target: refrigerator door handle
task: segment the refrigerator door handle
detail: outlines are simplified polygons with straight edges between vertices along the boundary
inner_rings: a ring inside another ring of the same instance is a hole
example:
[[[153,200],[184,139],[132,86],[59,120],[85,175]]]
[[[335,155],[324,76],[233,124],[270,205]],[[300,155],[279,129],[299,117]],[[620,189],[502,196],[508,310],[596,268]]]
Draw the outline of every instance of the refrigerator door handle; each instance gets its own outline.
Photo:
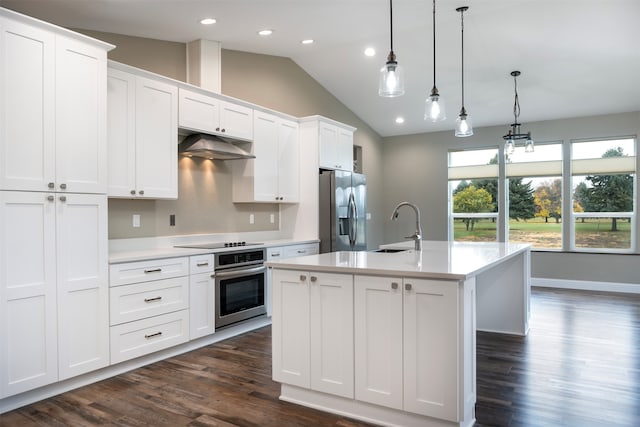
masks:
[[[351,192],[349,198],[349,238],[350,244],[353,248],[357,240],[357,206],[355,202],[355,198],[353,192]]]

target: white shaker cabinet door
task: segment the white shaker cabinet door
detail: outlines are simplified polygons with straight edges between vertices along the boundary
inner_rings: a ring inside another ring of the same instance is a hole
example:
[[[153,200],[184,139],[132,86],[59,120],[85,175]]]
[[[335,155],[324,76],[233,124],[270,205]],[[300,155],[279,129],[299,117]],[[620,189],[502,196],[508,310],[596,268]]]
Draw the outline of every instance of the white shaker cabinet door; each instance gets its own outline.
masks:
[[[108,195],[112,197],[132,197],[136,195],[135,132],[135,75],[118,70],[109,67],[107,82],[107,94],[108,105],[107,109],[108,137]]]
[[[458,379],[458,326],[461,315],[458,309],[458,283],[451,281],[404,279],[404,409],[407,411],[453,421],[458,421],[458,381],[453,379]]]
[[[179,104],[178,108],[179,120],[179,127],[185,129],[198,132],[213,133],[218,133],[220,128],[219,123],[220,106],[221,102],[219,99],[199,93],[180,88],[178,91],[179,95]]]
[[[292,203],[299,201],[300,171],[298,125],[295,121],[281,120],[278,127],[278,186],[277,184],[280,201]]]
[[[56,158],[56,191],[107,194],[107,155],[106,108],[107,104],[106,79],[106,53],[104,49],[87,45],[75,40],[61,36],[56,36],[56,101],[55,110]]]
[[[57,348],[55,238],[55,200],[52,194],[37,192],[22,192],[0,191],[0,399],[58,381]]]
[[[306,388],[310,388],[310,325],[309,310],[310,306],[309,295],[309,274],[304,272],[274,269],[272,273],[273,287],[273,325],[278,325],[272,330],[273,352],[273,377],[274,381]]]
[[[353,334],[353,276],[349,274],[337,274],[310,272],[310,297],[311,375],[311,389],[349,398],[354,398],[354,365]]]
[[[215,280],[212,272],[205,273],[191,274],[189,278],[189,292],[190,302],[189,306],[190,322],[190,338],[191,340],[215,333]]]
[[[354,301],[355,367],[355,398],[358,400],[397,409],[403,409],[403,302],[402,279],[366,276],[354,276]]]
[[[253,109],[226,101],[222,101],[220,111],[220,130],[216,129],[216,133],[220,133],[224,136],[236,138],[248,141],[252,141],[254,136],[253,127],[253,117],[254,113]]]
[[[136,81],[136,152],[135,156],[137,168],[136,177],[138,196],[153,198],[177,198],[178,193],[177,166],[178,143],[177,128],[177,87],[161,82],[137,76]]]
[[[0,18],[0,190],[47,191],[49,183],[55,183],[55,123],[54,106],[55,102],[54,53],[55,36],[49,32],[27,25]]]
[[[109,365],[109,327],[107,200],[106,195],[72,194],[56,194],[57,212],[56,230],[57,234],[57,270],[59,361],[59,374],[61,380],[100,368]]]
[[[244,174],[249,180],[253,178],[254,196],[255,201],[276,202],[278,195],[278,176],[279,172],[278,163],[278,145],[279,119],[274,115],[258,112],[256,112],[254,119],[254,131],[255,139],[253,143],[253,153],[256,157],[256,159],[246,161],[241,167],[245,168]]]

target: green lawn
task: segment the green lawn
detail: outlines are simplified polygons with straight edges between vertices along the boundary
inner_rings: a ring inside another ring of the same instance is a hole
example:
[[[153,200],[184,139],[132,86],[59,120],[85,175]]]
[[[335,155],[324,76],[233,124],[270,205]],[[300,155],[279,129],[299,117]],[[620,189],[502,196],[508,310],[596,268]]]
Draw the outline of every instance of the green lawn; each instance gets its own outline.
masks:
[[[618,231],[611,232],[611,218],[599,219],[590,219],[580,220],[575,222],[576,238],[576,246],[580,248],[614,248],[629,249],[631,242],[631,223],[626,220],[617,220]],[[562,226],[553,219],[546,222],[542,219],[537,218],[526,221],[519,221],[511,220],[509,224],[510,241],[531,243],[534,248],[562,249]],[[458,220],[454,225],[454,238],[458,241],[496,241],[496,223],[487,218],[474,223],[474,229],[467,231],[465,224]]]

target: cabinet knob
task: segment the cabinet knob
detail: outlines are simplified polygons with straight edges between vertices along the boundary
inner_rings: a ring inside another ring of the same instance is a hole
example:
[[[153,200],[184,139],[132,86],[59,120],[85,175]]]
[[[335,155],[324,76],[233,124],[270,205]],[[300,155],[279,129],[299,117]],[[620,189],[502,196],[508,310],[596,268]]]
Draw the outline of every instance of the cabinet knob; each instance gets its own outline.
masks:
[[[137,193],[140,195],[144,195],[144,190],[141,190]]]
[[[307,278],[306,275],[300,275],[300,281],[302,281],[302,282],[306,281]]]
[[[391,284],[391,288],[395,290],[396,289],[398,289],[398,283],[396,282],[392,282]]]
[[[311,276],[310,279],[311,282],[315,282],[317,281],[317,277],[315,276]]]
[[[53,189],[55,186],[56,185],[52,182],[49,182],[48,184],[48,188]]]
[[[130,193],[131,195],[135,195],[136,193],[136,191],[135,190],[131,190]]]
[[[67,199],[66,196],[60,196],[59,200],[62,202],[66,202]]]
[[[226,132],[226,130],[227,129],[223,128],[222,127],[221,132]]]
[[[410,291],[412,288],[412,284],[408,283],[405,284],[405,289],[406,291]]]
[[[54,196],[52,195],[48,195],[47,198],[47,200],[51,202],[54,201]]]
[[[60,188],[64,190],[65,189],[67,188],[67,184],[63,183],[61,185],[60,183]]]
[[[218,127],[217,126],[215,130],[217,131],[220,131],[220,128]]]

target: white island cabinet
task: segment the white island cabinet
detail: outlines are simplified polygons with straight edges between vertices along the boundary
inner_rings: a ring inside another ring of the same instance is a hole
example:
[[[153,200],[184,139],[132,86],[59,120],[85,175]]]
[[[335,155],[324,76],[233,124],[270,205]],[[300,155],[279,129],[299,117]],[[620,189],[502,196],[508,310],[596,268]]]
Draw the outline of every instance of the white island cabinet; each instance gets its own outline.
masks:
[[[420,426],[470,426],[474,424],[476,394],[475,333],[477,329],[525,335],[528,331],[530,272],[530,247],[524,244],[432,242],[423,242],[423,251],[410,250],[404,242],[393,246],[406,250],[396,253],[350,252],[328,253],[266,262],[273,274],[273,379],[281,383],[280,399],[382,425]],[[320,379],[342,387],[322,388],[314,379],[314,369],[321,373]],[[336,283],[343,283],[339,291],[326,287]],[[351,389],[346,378],[355,379]],[[332,321],[326,317],[331,312]]]

